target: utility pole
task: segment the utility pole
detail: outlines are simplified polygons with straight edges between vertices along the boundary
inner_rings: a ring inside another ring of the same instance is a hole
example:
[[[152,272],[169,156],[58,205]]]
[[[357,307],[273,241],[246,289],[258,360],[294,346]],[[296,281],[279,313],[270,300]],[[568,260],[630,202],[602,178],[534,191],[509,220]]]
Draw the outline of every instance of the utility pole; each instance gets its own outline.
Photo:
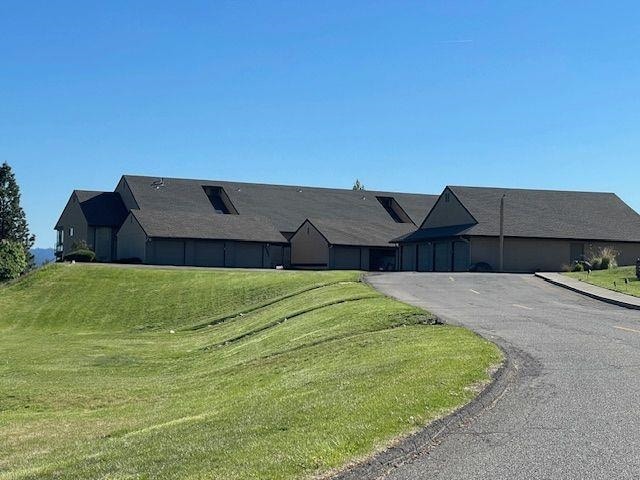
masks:
[[[503,273],[504,267],[504,212],[505,200],[506,194],[503,194],[501,198],[500,205],[500,223],[499,246],[499,271]]]

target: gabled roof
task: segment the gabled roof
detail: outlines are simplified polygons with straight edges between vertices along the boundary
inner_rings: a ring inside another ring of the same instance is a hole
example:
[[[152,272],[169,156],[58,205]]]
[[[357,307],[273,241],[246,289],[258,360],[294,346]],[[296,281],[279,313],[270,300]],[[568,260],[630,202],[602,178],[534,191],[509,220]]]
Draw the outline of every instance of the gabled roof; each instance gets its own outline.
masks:
[[[498,236],[500,232],[500,200],[505,195],[504,236],[523,237],[640,242],[640,216],[613,193],[608,193],[518,189],[448,186],[450,190],[478,222],[476,225],[466,226],[462,234],[480,236]]]
[[[456,225],[440,227],[419,229],[408,234],[397,237],[392,240],[393,243],[406,243],[428,241],[435,239],[440,239],[468,235],[471,228],[476,224],[465,224],[463,225]]]
[[[225,235],[225,227],[230,232],[243,232],[242,239],[250,235],[262,241],[273,241],[272,232],[293,232],[308,218],[330,218],[344,226],[350,223],[363,233],[366,225],[406,225],[415,228],[414,224],[396,224],[375,196],[388,196],[394,198],[416,225],[420,224],[436,201],[437,196],[416,194],[275,185],[220,181],[165,178],[161,187],[152,186],[159,178],[127,175],[125,179],[143,215],[136,215],[145,231],[153,228],[145,223],[153,224],[156,231],[162,230],[165,236],[184,236],[187,230],[199,230],[203,236],[205,229],[212,239]],[[203,186],[222,187],[239,215],[216,214],[204,190]],[[393,234],[385,239],[385,245],[392,238]],[[365,238],[368,234],[361,233],[358,238]],[[218,228],[223,228],[222,233],[218,234]],[[164,221],[167,225],[161,226]]]
[[[287,241],[277,229],[265,218],[242,215],[233,215],[211,214],[204,217],[196,212],[151,209],[132,210],[131,213],[137,220],[148,237],[191,239],[212,239],[250,241],[274,243],[286,243]]]
[[[127,215],[127,211],[123,203],[119,194],[115,192],[87,191],[82,190],[75,190],[72,195],[76,197],[87,222],[89,226],[102,226],[117,227],[121,225]],[[58,221],[56,228],[60,226]]]
[[[307,219],[325,238],[332,245],[358,246],[379,247],[390,247],[390,240],[399,236],[407,234],[415,230],[415,225],[408,223],[397,223],[393,221],[387,221],[384,219],[374,222],[370,222],[350,221],[338,219],[318,218]]]

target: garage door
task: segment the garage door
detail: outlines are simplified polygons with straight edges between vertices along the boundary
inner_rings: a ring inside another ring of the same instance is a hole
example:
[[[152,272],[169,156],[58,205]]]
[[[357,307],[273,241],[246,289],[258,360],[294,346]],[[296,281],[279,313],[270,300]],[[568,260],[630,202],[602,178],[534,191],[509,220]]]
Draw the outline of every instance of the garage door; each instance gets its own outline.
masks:
[[[231,266],[241,268],[263,268],[263,244],[236,243],[235,248],[235,264]]]
[[[468,271],[469,267],[469,244],[466,242],[457,241],[453,243],[453,271]]]
[[[434,254],[435,260],[435,271],[440,272],[446,272],[451,271],[451,255],[450,250],[451,242],[440,242],[433,245],[435,250]]]
[[[213,267],[220,267],[224,266],[224,257],[225,255],[223,242],[216,242],[196,241],[194,247],[194,265],[198,266]]]
[[[185,247],[183,241],[175,240],[157,240],[153,242],[154,256],[153,263],[164,265],[184,265],[184,253]]]
[[[419,271],[426,272],[433,271],[433,246],[430,242],[426,244],[418,244],[418,265],[417,270]]]

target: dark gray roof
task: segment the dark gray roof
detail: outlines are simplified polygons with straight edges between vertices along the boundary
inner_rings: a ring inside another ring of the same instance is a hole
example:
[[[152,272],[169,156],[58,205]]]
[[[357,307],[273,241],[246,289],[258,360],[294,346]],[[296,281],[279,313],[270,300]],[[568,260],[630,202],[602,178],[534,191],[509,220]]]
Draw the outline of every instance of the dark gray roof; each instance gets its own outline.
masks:
[[[435,239],[440,239],[468,235],[474,224],[468,224],[464,225],[456,225],[433,228],[420,229],[393,239],[393,243],[406,243],[428,241]]]
[[[286,239],[273,226],[267,219],[243,215],[218,215],[214,214],[204,217],[196,213],[146,209],[132,210],[131,214],[137,219],[148,237],[231,240],[252,241],[275,243],[286,243]]]
[[[613,193],[605,193],[473,187],[449,186],[451,191],[467,209],[478,223],[465,230],[464,235],[489,236],[499,236],[500,208],[500,199],[505,194],[505,209],[504,230],[505,236],[617,241],[640,241],[640,216]]]
[[[151,184],[158,181],[158,177],[124,176],[140,208],[136,213],[138,220],[149,236],[208,238],[233,238],[241,240],[250,239],[274,242],[273,232],[294,232],[308,218],[329,218],[343,226],[353,224],[349,229],[355,237],[364,239],[376,228],[391,232],[399,232],[397,225],[378,201],[375,196],[393,196],[417,226],[420,224],[437,199],[436,195],[429,195],[289,186],[220,181],[165,178],[162,188],[155,188]],[[215,186],[223,188],[240,215],[216,214],[202,186]],[[392,233],[385,239],[385,245],[393,237],[405,232],[403,226],[398,234]],[[286,241],[280,234],[280,241]]]
[[[381,220],[372,222],[364,222],[336,219],[325,219],[311,218],[309,220],[326,239],[330,244],[337,245],[363,246],[376,247],[391,247],[390,240],[400,236],[405,235],[415,230],[415,225],[408,223],[396,223],[392,221]]]
[[[120,226],[123,222],[127,215],[127,211],[119,194],[115,192],[105,192],[76,190],[75,193],[83,213],[89,225],[96,226],[108,226],[113,227]]]

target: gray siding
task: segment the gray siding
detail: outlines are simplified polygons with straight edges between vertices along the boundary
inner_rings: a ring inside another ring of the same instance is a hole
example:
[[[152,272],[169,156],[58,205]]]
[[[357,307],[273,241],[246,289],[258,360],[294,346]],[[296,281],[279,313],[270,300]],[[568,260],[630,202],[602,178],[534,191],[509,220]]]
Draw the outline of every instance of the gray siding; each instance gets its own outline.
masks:
[[[113,259],[113,229],[110,227],[95,227],[90,230],[93,230],[94,242],[94,249],[96,256],[96,260],[99,262],[111,262]]]
[[[291,264],[301,266],[329,266],[329,246],[326,240],[314,226],[310,222],[306,221],[290,239],[291,247]]]
[[[579,242],[569,240],[513,238],[506,237],[504,251],[504,271],[519,272],[548,271],[558,271],[571,264],[571,245]],[[499,241],[497,237],[471,237],[471,263],[485,262],[497,269],[499,261]],[[586,257],[601,247],[610,246],[619,252],[618,261],[619,265],[630,265],[634,263],[636,258],[640,257],[640,243],[604,242],[583,242]]]
[[[445,189],[423,223],[420,228],[434,228],[446,226],[471,224],[476,222],[474,219],[449,189]]]
[[[137,258],[144,262],[147,262],[146,253],[146,245],[147,237],[143,230],[135,218],[130,214],[121,227],[117,234],[117,259],[128,259]]]
[[[74,243],[81,241],[85,241],[89,247],[93,248],[93,231],[90,236],[88,224],[75,194],[73,194],[65,207],[57,225],[64,231],[63,250],[63,256],[72,251]],[[71,228],[73,228],[73,237],[70,233]]]
[[[125,206],[128,211],[135,209],[138,209],[138,205],[124,177],[122,177],[115,190],[115,191],[119,193],[122,200]]]

